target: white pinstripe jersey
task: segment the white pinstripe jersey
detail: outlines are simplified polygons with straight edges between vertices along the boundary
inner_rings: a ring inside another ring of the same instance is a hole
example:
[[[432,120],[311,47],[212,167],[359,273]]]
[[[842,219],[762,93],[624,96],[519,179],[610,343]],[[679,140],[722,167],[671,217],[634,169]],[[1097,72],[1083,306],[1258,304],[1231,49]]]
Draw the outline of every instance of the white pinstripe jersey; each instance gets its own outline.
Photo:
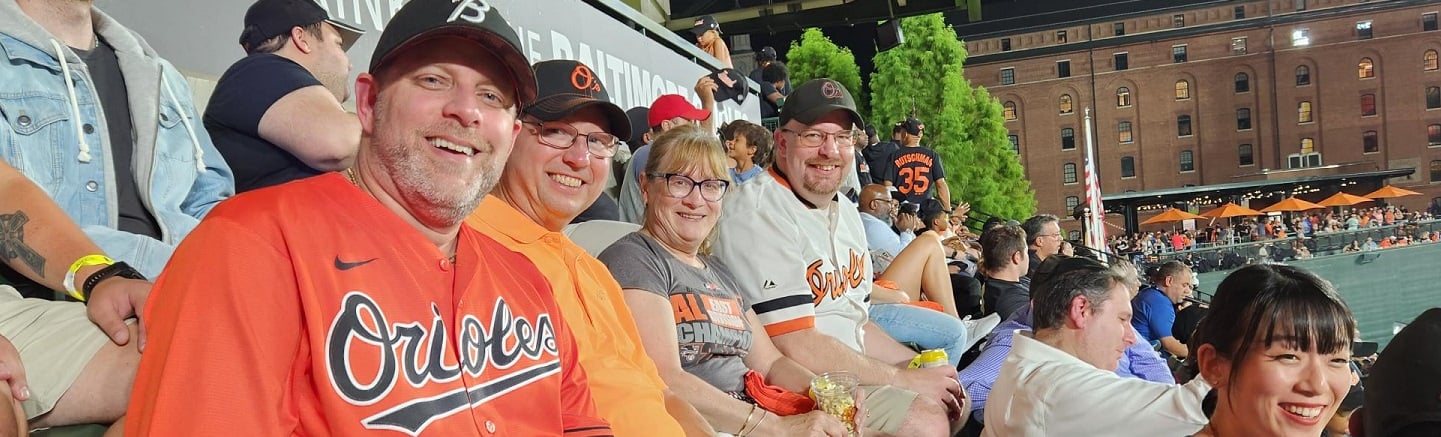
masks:
[[[811,208],[793,193],[787,182],[772,169],[741,185],[726,198],[715,247],[716,254],[731,268],[745,298],[752,306],[771,337],[813,327],[859,352],[863,351],[863,325],[867,319],[873,273],[863,226],[856,205],[841,195],[829,208]]]

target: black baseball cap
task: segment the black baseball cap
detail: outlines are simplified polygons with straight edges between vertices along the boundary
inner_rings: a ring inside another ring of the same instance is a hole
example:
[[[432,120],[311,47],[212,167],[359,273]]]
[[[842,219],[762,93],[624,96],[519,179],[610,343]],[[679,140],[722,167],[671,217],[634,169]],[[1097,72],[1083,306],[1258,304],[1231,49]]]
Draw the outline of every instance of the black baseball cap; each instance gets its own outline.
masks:
[[[921,134],[925,123],[918,119],[913,117],[909,117],[901,124],[904,131],[911,135],[916,136]]]
[[[777,53],[774,48],[769,46],[765,46],[759,51],[758,60],[763,62],[766,61],[773,61],[777,59]]]
[[[331,18],[326,10],[312,0],[258,0],[249,7],[244,17],[244,27],[238,41],[247,52],[270,39],[287,33],[296,26],[306,26],[322,22],[328,23],[336,28],[342,39],[342,47],[348,50],[364,32],[360,29]]]
[[[1363,418],[1365,434],[1371,436],[1430,435],[1415,432],[1405,433],[1410,428],[1434,429],[1441,420],[1441,349],[1435,346],[1441,335],[1441,308],[1433,308],[1425,311],[1398,332],[1378,357],[1365,384]]]
[[[520,40],[513,27],[506,21],[497,8],[485,2],[469,1],[456,2],[452,0],[410,0],[396,13],[381,34],[370,62],[369,71],[375,73],[390,60],[393,55],[413,44],[432,37],[450,35],[471,39],[487,49],[502,62],[515,81],[519,107],[524,107],[535,100],[537,94],[535,77],[530,64],[521,50]]]
[[[713,96],[716,101],[732,100],[741,105],[749,94],[745,80],[746,76],[735,69],[724,69],[715,72],[710,75],[718,86]]]
[[[718,32],[720,30],[718,22],[710,15],[702,15],[704,16],[697,17],[691,30],[692,33],[698,36],[705,33],[706,31],[714,29]]]
[[[533,66],[538,88],[538,96],[535,101],[524,109],[524,113],[544,121],[553,121],[562,119],[579,110],[594,106],[599,107],[607,119],[609,125],[607,132],[619,138],[628,139],[631,135],[631,124],[625,112],[611,101],[600,76],[588,66],[576,61],[559,59],[539,62]]]
[[[846,88],[838,82],[827,78],[818,78],[806,82],[795,89],[788,97],[779,114],[779,121],[782,126],[791,120],[795,120],[808,125],[836,110],[843,110],[852,120],[855,126],[864,126],[864,121],[856,109],[856,105],[852,96]]]
[[[626,114],[630,121],[632,135],[627,140],[628,144],[632,146],[633,150],[645,144],[644,136],[649,130],[648,118],[649,108],[644,106],[637,106],[627,110]]]

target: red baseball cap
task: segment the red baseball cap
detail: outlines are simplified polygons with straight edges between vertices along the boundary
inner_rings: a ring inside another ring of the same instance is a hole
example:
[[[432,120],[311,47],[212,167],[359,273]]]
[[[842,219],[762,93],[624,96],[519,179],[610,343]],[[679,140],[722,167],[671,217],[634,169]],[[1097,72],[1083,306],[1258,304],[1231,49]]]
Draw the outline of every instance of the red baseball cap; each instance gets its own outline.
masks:
[[[657,98],[650,106],[648,116],[649,127],[659,126],[662,121],[673,119],[678,117],[696,121],[702,121],[708,119],[712,114],[708,111],[695,107],[682,96],[675,94],[666,94]]]

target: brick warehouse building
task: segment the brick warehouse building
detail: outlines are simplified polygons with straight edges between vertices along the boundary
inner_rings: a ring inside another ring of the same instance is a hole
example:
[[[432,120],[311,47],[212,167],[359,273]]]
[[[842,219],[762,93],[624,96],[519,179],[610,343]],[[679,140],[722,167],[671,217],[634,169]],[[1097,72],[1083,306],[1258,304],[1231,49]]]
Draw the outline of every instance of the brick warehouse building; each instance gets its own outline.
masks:
[[[1441,195],[1441,73],[1436,56],[1441,47],[1437,18],[1441,4],[1423,1],[1277,0],[1224,2],[990,34],[962,35],[969,53],[964,72],[972,84],[984,86],[1002,102],[1012,140],[1036,192],[1039,211],[1065,217],[1084,196],[1084,107],[1092,108],[1099,180],[1106,194],[1323,174],[1337,174],[1410,167],[1417,169],[1410,177],[1393,179],[1391,183],[1426,194],[1393,202],[1420,209]]]

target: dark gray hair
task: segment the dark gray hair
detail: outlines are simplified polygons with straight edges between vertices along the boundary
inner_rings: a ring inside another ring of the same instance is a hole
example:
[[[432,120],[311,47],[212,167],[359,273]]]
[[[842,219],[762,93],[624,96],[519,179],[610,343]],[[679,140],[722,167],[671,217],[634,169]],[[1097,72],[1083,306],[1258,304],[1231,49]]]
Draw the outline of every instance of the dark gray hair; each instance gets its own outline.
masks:
[[[1045,226],[1051,223],[1059,223],[1059,217],[1049,214],[1041,214],[1028,218],[1025,222],[1021,224],[1021,228],[1026,232],[1026,245],[1034,245],[1039,234],[1043,231]]]
[[[1091,313],[1110,299],[1110,290],[1117,285],[1125,283],[1125,278],[1115,271],[1097,263],[1094,267],[1088,266],[1064,272],[1038,284],[1036,289],[1032,290],[1034,330],[1061,328],[1064,325],[1074,297],[1082,296],[1090,303]]]
[[[1176,276],[1186,271],[1190,271],[1190,267],[1180,261],[1172,260],[1164,263],[1157,267],[1149,279],[1158,286],[1162,284],[1166,278]]]

